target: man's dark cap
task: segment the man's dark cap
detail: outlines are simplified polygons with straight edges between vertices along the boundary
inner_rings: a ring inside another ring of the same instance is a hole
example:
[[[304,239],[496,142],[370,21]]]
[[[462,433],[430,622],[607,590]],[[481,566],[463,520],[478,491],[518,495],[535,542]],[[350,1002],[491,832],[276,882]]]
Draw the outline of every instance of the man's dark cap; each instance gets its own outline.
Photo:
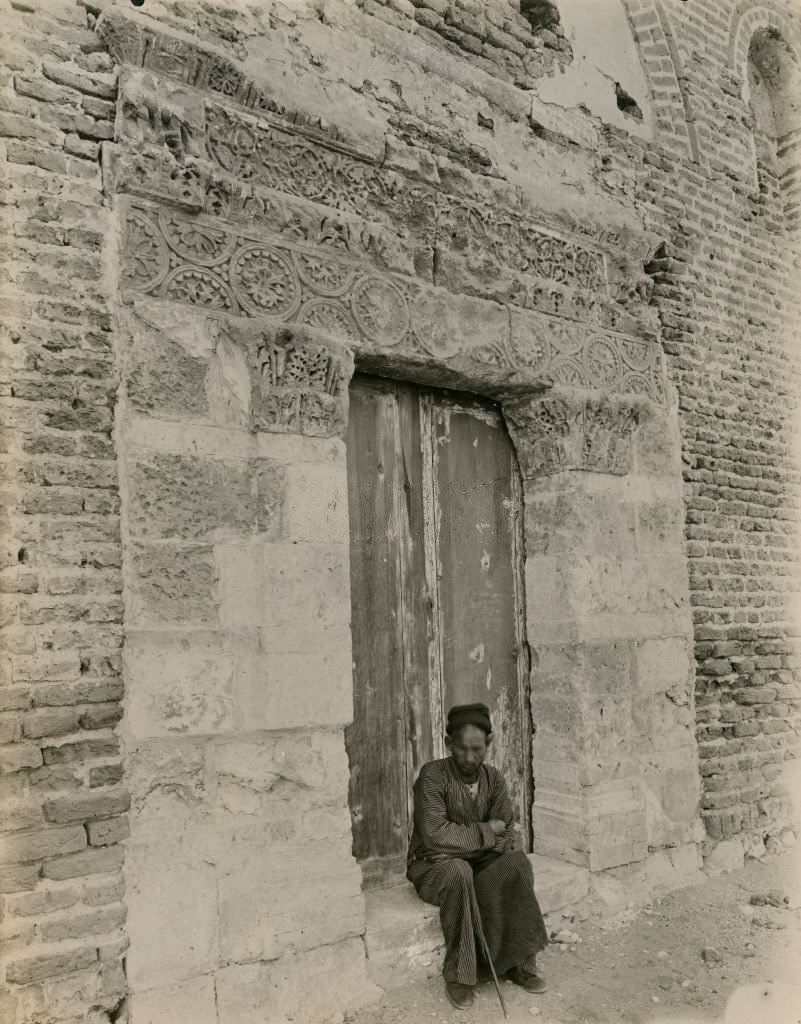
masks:
[[[484,703],[474,703],[472,704],[458,705],[451,708],[448,713],[446,729],[446,733],[450,735],[466,724],[473,725],[483,730],[486,734],[490,734],[492,730],[489,708]]]

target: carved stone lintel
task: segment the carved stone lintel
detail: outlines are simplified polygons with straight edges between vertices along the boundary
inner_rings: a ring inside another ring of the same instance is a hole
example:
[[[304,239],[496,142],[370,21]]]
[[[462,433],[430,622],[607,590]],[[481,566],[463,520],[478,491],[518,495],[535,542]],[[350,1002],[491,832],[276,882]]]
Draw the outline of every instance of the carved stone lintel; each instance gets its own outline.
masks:
[[[509,430],[517,449],[522,475],[528,480],[561,472],[579,470],[623,476],[631,470],[634,430],[647,414],[649,407],[647,400],[567,388],[555,388],[544,395],[505,403],[504,410]]]
[[[340,253],[278,237],[232,230],[223,218],[189,217],[176,210],[137,201],[128,206],[123,244],[123,291],[145,293],[157,298],[226,312],[230,314],[317,330],[351,348],[426,356],[446,366],[464,359],[506,367],[531,387],[551,382],[577,388],[596,388],[625,395],[642,394],[657,402],[664,401],[664,373],[656,341],[588,328],[584,324],[527,311],[510,311],[499,304],[426,286],[403,274],[382,274],[366,263],[341,257]],[[193,198],[188,184],[179,179],[177,186],[187,185],[186,204]]]

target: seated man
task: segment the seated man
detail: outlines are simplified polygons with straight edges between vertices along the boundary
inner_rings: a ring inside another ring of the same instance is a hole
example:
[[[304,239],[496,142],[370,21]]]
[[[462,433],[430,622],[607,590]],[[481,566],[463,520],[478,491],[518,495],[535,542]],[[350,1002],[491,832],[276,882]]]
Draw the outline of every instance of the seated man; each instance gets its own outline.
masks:
[[[536,974],[536,954],[547,945],[547,932],[534,891],[532,866],[524,852],[512,850],[513,809],[503,777],[494,767],[483,763],[492,737],[489,710],[483,703],[453,707],[448,715],[446,742],[451,756],[424,764],[414,786],[414,826],[409,849],[407,875],[424,901],[439,906],[446,947],[443,971],[447,995],[454,1008],[465,1009],[472,1004],[479,966],[486,972],[480,937],[482,931],[496,972],[531,992],[545,992],[545,981]]]

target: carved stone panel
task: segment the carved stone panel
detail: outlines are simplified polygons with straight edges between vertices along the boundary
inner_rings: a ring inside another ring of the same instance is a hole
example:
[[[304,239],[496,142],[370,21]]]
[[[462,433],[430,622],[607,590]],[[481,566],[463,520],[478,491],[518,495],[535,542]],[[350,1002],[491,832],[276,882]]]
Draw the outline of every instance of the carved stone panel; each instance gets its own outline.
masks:
[[[575,470],[621,475],[628,473],[632,464],[634,431],[648,413],[648,403],[640,399],[594,394],[579,390],[558,387],[545,395],[503,404],[509,429],[517,448],[523,478],[530,479]]]
[[[252,404],[253,426],[258,430],[325,436],[338,435],[344,433],[347,384],[352,372],[352,362],[347,355],[309,338],[305,334],[283,329],[275,333],[267,331],[255,342]]]
[[[149,73],[132,69],[123,76],[119,96],[118,134],[126,139],[138,150],[147,145],[168,150],[179,164],[188,156],[200,156],[205,129],[205,111],[202,97],[193,91],[172,83],[165,84],[163,80]]]

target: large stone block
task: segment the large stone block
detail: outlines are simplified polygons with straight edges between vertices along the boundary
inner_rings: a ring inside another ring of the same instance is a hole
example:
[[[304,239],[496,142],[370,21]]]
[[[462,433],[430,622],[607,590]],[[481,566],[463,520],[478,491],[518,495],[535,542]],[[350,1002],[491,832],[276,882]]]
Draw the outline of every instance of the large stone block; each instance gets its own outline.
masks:
[[[262,533],[269,537],[277,537],[281,528],[281,510],[284,490],[283,469],[270,460],[257,458],[236,461],[134,450],[128,456],[129,499],[128,506],[129,529],[133,537],[144,539],[182,538],[191,540],[214,539],[223,540],[234,535]],[[310,497],[302,487],[299,492],[295,481],[295,503]],[[298,509],[296,519],[303,520],[303,513]]]
[[[701,852],[696,842],[691,842],[651,853],[645,863],[645,875],[647,886],[647,896],[652,898],[656,894],[699,883],[703,881]]]
[[[673,750],[678,747],[683,748],[691,747],[694,742],[695,717],[693,708],[686,699],[669,692],[655,694],[651,696],[646,695],[634,701],[638,709],[645,705],[646,714],[638,718],[636,731],[639,735],[637,740],[642,756],[659,758],[660,752]]]
[[[653,611],[639,611],[632,607],[628,613],[597,613],[579,616],[574,624],[575,635],[580,642],[591,645],[606,642],[610,637],[635,641],[655,636],[681,634],[691,635],[691,624],[686,608],[659,612]]]
[[[218,1024],[213,975],[202,975],[177,985],[157,988],[150,988],[144,991],[134,991],[129,998],[130,1010],[130,1024],[181,1024],[185,1022],[193,1024]]]
[[[349,564],[348,548],[343,544],[262,542],[252,541],[243,544],[227,543],[218,545],[215,550],[221,578],[221,617],[223,625],[238,630],[292,624],[309,635],[333,625],[347,626],[350,615]]]
[[[215,340],[215,349],[210,362],[208,375],[206,379],[206,388],[211,419],[222,426],[244,428],[250,426],[251,393],[252,381],[246,353],[243,347],[239,345],[225,331],[219,331]]]
[[[531,676],[532,700],[532,714],[536,722],[539,716],[552,719],[553,713],[562,708],[566,715],[584,714],[591,703],[605,698],[630,700],[631,681],[633,670],[632,645],[625,639],[609,639],[605,642],[586,644],[543,644],[535,649],[536,656]]]
[[[673,846],[694,841],[698,819],[700,788],[696,754],[692,748],[688,747],[681,751],[675,751],[661,761],[653,760],[643,766],[640,778],[646,810],[646,826],[649,845],[653,847]]]
[[[191,347],[181,343],[181,331],[156,331],[143,317],[133,318],[128,328],[128,350],[124,368],[127,393],[131,408],[138,411],[191,419],[208,419],[207,379],[209,371],[209,359],[199,340]],[[205,330],[206,321],[189,319],[193,329],[199,334]],[[184,316],[184,338],[186,334],[187,324]]]
[[[309,463],[345,464],[345,443],[339,438],[307,437],[293,434],[261,433],[230,427],[224,430],[215,425],[178,421],[132,413],[129,418],[125,430],[125,439],[131,450],[178,455],[187,453],[225,462],[239,463],[247,459],[266,459],[277,465]]]
[[[286,498],[283,512],[284,524],[284,536],[291,541],[304,541],[313,543],[348,544],[349,534],[346,469],[344,460],[334,463],[291,465],[286,467]]]
[[[541,855],[585,867],[589,865],[588,838],[579,818],[568,818],[559,810],[551,810],[539,807],[535,802],[532,812],[532,822],[534,838],[534,852]]]
[[[268,1020],[273,1024],[282,1024],[291,1019],[315,1024],[341,1012],[378,998],[381,992],[368,981],[363,944],[360,938],[351,938],[310,952],[288,955],[272,963],[235,965],[218,970],[216,977],[219,1024],[250,1024],[257,1019]]]
[[[128,956],[128,977],[133,990],[168,986],[211,971],[218,963],[218,903],[215,865],[199,858],[188,843],[184,848],[183,856],[179,857],[149,841],[138,843],[134,841],[127,846],[126,875],[128,894],[128,928],[131,944]]]
[[[669,409],[654,408],[651,415],[641,423],[634,439],[634,468],[636,473],[676,481],[679,487],[681,478],[681,445],[679,434],[677,409],[673,407]]]
[[[569,621],[573,616],[571,585],[568,569],[562,556],[528,553],[524,567],[526,599],[527,633],[530,642],[564,639],[564,633],[558,624]]]
[[[311,807],[330,806],[346,809],[349,775],[343,733],[320,730],[315,732],[292,731],[279,736],[274,733],[215,741],[213,753],[213,765],[216,782],[216,798],[218,805],[236,813],[244,811],[268,820],[267,811],[283,803],[282,813],[287,813],[291,804],[303,808],[304,813]]]
[[[640,563],[634,563],[634,570],[640,573],[647,581],[647,598],[639,608],[656,612],[667,612],[674,614],[678,611],[687,611],[689,607],[689,590],[687,562],[680,548],[667,557],[643,559]]]
[[[211,546],[186,543],[161,542],[147,544],[133,543],[128,553],[129,569],[127,576],[129,626],[158,625],[186,622],[195,625],[209,625],[216,621],[219,598],[217,594],[218,572]]]
[[[646,693],[655,693],[669,691],[677,700],[685,696],[688,702],[692,683],[693,669],[690,637],[685,635],[669,637],[644,638],[634,643],[635,671],[639,689]]]
[[[129,698],[125,725],[136,740],[163,736],[228,732],[233,728],[234,656],[225,648],[223,636],[215,633],[163,633],[155,631],[131,633],[126,650],[125,659]]]
[[[704,870],[709,874],[715,875],[740,870],[744,863],[744,845],[743,840],[739,835],[716,843],[708,843],[703,858]]]
[[[663,556],[683,557],[685,552],[684,535],[684,507],[677,478],[676,494],[669,498],[664,495],[642,496],[636,504],[636,550],[644,557]]]
[[[207,759],[207,747],[209,741],[205,738],[171,736],[166,739],[154,739],[128,743],[126,780],[131,797],[131,826],[135,839],[146,835],[161,838],[168,832],[178,835],[208,823],[211,812],[210,769]]]
[[[636,504],[626,501],[622,486],[616,478],[607,490],[587,489],[585,476],[572,474],[565,486],[557,488],[541,487],[530,482],[525,488],[525,535],[527,558],[536,553],[564,558],[580,552],[621,558],[632,557],[636,551]]]
[[[361,873],[350,854],[350,837],[342,837],[340,850],[319,842],[300,847],[276,845],[267,850],[256,844],[249,848],[237,847],[219,870],[219,929],[220,955],[225,962],[275,959],[286,952],[295,953],[335,943],[364,932],[364,904],[361,889]],[[291,805],[286,803],[284,813],[289,815]]]
[[[338,631],[341,641],[339,645],[320,650],[313,647],[308,636],[290,637],[307,649],[279,650],[241,653],[236,660],[234,691],[237,728],[252,730],[267,729],[274,730],[321,725],[332,726],[350,724],[353,714],[352,679],[352,656],[348,636]]]

